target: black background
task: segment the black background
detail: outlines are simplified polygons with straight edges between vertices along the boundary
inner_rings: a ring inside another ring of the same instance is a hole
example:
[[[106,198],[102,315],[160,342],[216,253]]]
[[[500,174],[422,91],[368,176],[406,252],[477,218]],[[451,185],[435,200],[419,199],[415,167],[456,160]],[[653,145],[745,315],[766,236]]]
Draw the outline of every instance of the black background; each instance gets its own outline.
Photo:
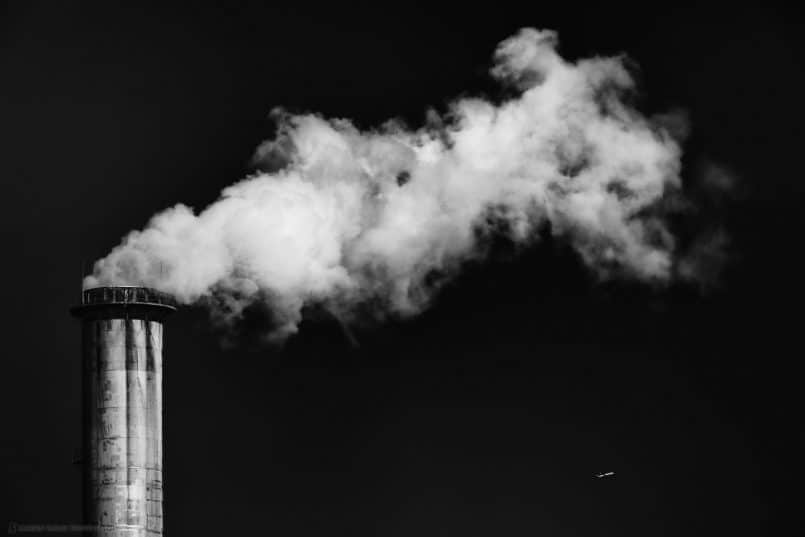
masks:
[[[0,11],[0,56],[3,295],[3,519],[25,523],[79,523],[80,471],[70,461],[80,442],[80,331],[66,310],[79,299],[81,271],[156,212],[180,201],[201,209],[225,186],[247,174],[252,151],[272,130],[268,111],[277,106],[353,119],[364,128],[396,116],[421,125],[427,105],[442,109],[452,97],[496,92],[486,75],[495,44],[525,26],[558,29],[565,58],[626,53],[639,66],[640,108],[650,114],[683,107],[692,121],[682,175],[692,191],[708,162],[717,162],[737,178],[734,190],[703,202],[699,219],[728,230],[730,259],[717,284],[704,291],[676,284],[664,289],[594,281],[566,246],[548,241],[523,253],[503,250],[485,265],[472,265],[417,319],[355,330],[355,348],[335,321],[315,312],[283,349],[262,347],[249,325],[238,345],[222,348],[203,311],[188,307],[169,322],[166,357],[166,525],[172,535],[501,535],[796,535],[802,529],[803,427],[800,363],[802,290],[803,96],[802,26],[795,14],[764,7],[723,10],[683,10],[664,4],[623,7],[482,4],[447,7],[391,3],[366,8],[343,2],[324,9],[305,3],[136,8],[98,4],[17,2]]]

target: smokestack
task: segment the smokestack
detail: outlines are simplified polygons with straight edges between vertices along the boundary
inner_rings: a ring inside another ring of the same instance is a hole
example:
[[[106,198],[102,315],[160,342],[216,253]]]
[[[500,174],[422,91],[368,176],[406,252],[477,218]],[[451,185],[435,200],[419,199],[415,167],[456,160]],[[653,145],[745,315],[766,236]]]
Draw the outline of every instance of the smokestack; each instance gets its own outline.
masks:
[[[163,532],[162,429],[162,368],[163,324],[164,318],[176,309],[174,301],[168,295],[148,288],[116,286],[83,290],[81,304],[71,309],[71,313],[82,320],[83,373],[83,515],[85,524],[99,526],[97,534],[109,537],[148,537],[161,536]]]

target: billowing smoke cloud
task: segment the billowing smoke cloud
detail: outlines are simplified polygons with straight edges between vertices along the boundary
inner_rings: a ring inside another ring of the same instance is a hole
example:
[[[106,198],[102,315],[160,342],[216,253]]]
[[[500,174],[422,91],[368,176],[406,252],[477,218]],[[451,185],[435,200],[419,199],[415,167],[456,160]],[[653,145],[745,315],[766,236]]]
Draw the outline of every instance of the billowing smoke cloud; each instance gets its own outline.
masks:
[[[651,281],[667,280],[675,275],[675,241],[657,208],[666,194],[679,191],[680,148],[663,124],[646,118],[625,102],[635,84],[620,58],[589,58],[574,63],[563,60],[556,52],[556,33],[526,29],[498,45],[492,75],[517,95],[499,105],[471,97],[454,102],[446,115],[430,112],[426,126],[413,131],[393,122],[373,131],[360,131],[347,120],[278,113],[278,136],[258,148],[256,158],[272,162],[276,171],[253,175],[223,190],[221,198],[198,214],[181,204],[155,215],[144,230],[131,232],[107,257],[98,261],[84,285],[144,285],[168,292],[189,304],[204,299],[223,319],[236,320],[247,305],[264,300],[279,322],[273,334],[281,336],[295,331],[305,304],[322,304],[344,315],[368,303],[381,314],[408,315],[425,308],[434,291],[433,274],[449,277],[462,262],[482,254],[481,238],[496,231],[520,243],[534,242],[545,228],[570,242],[589,266],[603,276],[618,274]]]

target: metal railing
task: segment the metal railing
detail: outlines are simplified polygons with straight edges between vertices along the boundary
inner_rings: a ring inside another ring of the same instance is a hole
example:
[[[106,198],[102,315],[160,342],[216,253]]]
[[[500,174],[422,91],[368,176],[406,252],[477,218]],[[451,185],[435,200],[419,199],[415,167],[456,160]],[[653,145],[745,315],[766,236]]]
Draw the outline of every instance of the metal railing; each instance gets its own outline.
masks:
[[[101,287],[83,290],[81,305],[108,304],[129,304],[138,303],[163,305],[173,307],[177,307],[177,302],[171,295],[145,287],[131,287],[118,286],[114,287]]]

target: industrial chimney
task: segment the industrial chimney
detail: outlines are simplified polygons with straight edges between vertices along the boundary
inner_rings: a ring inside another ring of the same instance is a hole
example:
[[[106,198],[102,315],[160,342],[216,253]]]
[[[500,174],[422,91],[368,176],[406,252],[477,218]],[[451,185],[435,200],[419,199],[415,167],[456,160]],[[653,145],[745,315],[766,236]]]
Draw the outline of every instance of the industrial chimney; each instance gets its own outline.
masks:
[[[165,294],[144,287],[100,287],[83,291],[81,304],[71,309],[71,313],[82,320],[83,334],[83,510],[84,524],[99,527],[92,535],[107,537],[155,537],[163,534],[162,427],[162,368],[163,324],[164,318],[176,309],[174,301]]]

